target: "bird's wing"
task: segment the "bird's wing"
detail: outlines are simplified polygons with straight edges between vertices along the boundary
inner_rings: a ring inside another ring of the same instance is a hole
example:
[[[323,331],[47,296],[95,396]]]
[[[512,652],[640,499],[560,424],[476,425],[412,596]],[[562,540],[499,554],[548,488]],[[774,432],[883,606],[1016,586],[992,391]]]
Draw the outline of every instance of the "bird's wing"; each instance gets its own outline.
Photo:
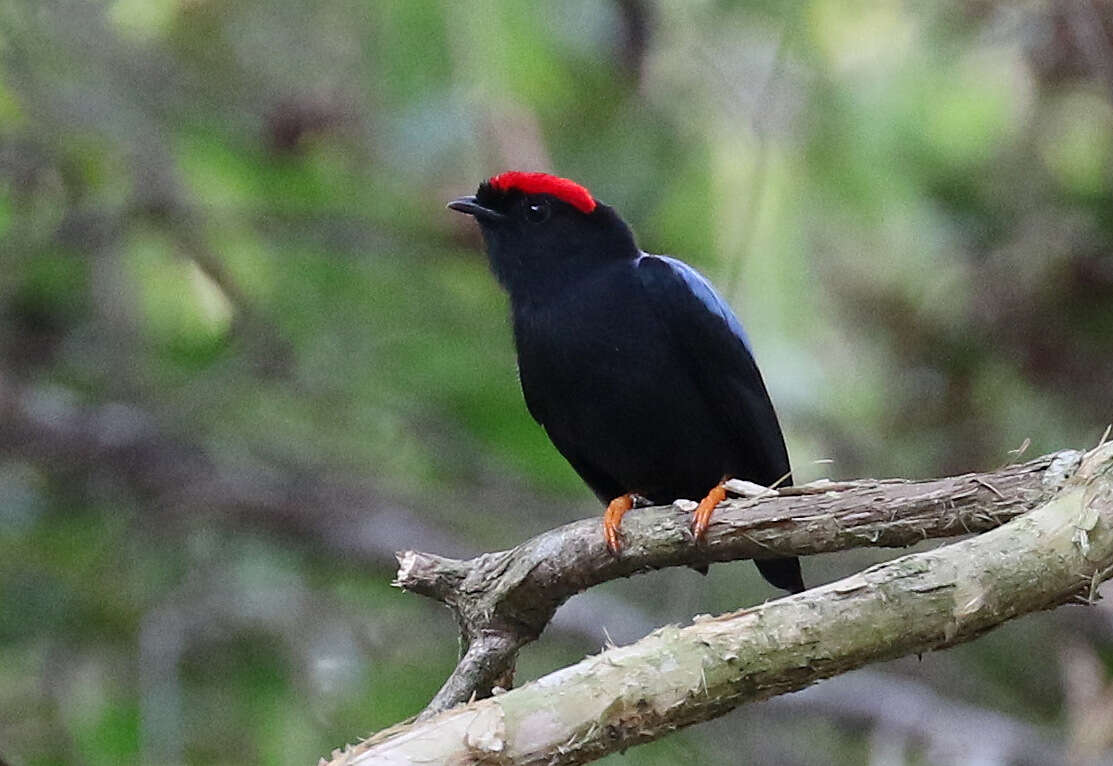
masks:
[[[639,278],[648,298],[666,326],[667,340],[684,360],[708,406],[744,453],[748,475],[738,477],[768,485],[781,479],[790,471],[787,452],[775,412],[753,356],[749,339],[734,313],[703,276],[683,262],[666,256],[642,255],[637,264]]]

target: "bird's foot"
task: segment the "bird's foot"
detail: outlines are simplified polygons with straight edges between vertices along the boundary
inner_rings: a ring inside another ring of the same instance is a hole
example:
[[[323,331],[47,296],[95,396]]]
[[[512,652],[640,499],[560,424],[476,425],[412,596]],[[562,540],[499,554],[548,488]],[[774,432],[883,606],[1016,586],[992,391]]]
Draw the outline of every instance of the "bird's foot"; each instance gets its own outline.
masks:
[[[620,526],[623,515],[633,507],[634,499],[632,494],[627,493],[611,500],[606,509],[603,520],[604,536],[608,550],[614,555],[618,555],[621,550]]]
[[[702,540],[708,529],[713,511],[718,505],[726,499],[727,494],[723,483],[720,483],[709,492],[699,503],[693,514],[691,529],[694,538],[697,542]]]

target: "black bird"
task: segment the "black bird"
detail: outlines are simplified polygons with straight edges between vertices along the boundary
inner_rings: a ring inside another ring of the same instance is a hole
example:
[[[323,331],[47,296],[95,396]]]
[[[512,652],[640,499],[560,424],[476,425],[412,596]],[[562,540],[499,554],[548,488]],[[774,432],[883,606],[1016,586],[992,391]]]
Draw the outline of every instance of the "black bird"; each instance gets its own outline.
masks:
[[[530,414],[541,424],[558,450],[605,505],[604,536],[612,553],[620,552],[619,521],[638,495],[660,505],[682,498],[704,498],[693,514],[693,534],[698,541],[706,531],[713,510],[725,497],[724,480],[736,477],[767,486],[788,480],[789,460],[778,420],[740,322],[704,277],[678,259],[643,253],[620,215],[575,182],[547,174],[510,171],[481,182],[476,195],[453,200],[447,207],[477,218],[495,277],[509,293],[522,389]],[[798,558],[772,558],[755,561],[765,580],[793,593],[804,590]]]

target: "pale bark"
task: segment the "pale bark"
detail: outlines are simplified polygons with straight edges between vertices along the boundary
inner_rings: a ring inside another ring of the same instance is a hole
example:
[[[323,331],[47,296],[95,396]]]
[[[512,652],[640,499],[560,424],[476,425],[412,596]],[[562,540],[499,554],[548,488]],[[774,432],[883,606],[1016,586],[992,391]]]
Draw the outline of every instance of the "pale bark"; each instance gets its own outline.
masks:
[[[1036,483],[1018,482],[1019,496],[1040,497],[1038,508],[982,535],[930,551],[904,556],[845,579],[757,607],[679,627],[665,626],[630,646],[611,649],[510,692],[455,707],[415,723],[400,725],[335,755],[332,764],[579,764],[723,713],[740,704],[788,692],[872,662],[964,643],[1018,615],[1071,602],[1090,603],[1100,582],[1113,571],[1113,444],[1106,444],[1078,461],[1079,453],[1036,461],[1001,473],[999,477],[1036,474]],[[902,544],[919,538],[920,529],[943,530],[966,516],[954,507],[972,497],[966,484],[984,485],[996,500],[1017,511],[1016,499],[985,477],[954,478],[952,502],[943,497],[916,522],[897,514],[888,523],[864,509],[877,506],[888,485],[880,484],[858,496],[858,515],[838,498],[863,489],[859,486],[827,495],[799,496],[791,513],[781,500],[762,501],[757,540],[771,540],[776,553],[806,553],[858,544]],[[461,593],[460,583],[444,576],[428,582],[431,593]],[[519,567],[521,548],[503,555],[505,571]],[[669,526],[666,508],[644,515],[654,523]],[[642,567],[694,562],[639,558]],[[861,521],[877,533],[861,536],[847,530]],[[736,518],[718,526],[721,534],[747,521]],[[637,570],[613,565],[613,577]],[[714,560],[715,538],[701,560]],[[826,543],[804,535],[812,527]],[[486,566],[490,557],[479,557],[472,566]],[[767,551],[764,545],[739,554]]]
[[[566,599],[594,585],[653,569],[685,565],[701,567],[711,563],[773,555],[805,555],[865,546],[904,547],[929,538],[955,536],[994,528],[1050,497],[1077,465],[1082,453],[1067,450],[990,472],[922,481],[868,480],[835,483],[823,482],[783,489],[773,497],[733,500],[718,507],[704,543],[694,545],[688,530],[690,513],[676,506],[637,509],[623,519],[625,547],[618,558],[605,549],[599,518],[577,522],[542,534],[512,549],[461,561],[410,550],[401,555],[397,586],[443,601],[455,612],[462,634],[462,655],[457,667],[422,715],[429,716],[475,697],[486,698],[495,686],[509,687],[516,655],[521,646],[537,638]]]

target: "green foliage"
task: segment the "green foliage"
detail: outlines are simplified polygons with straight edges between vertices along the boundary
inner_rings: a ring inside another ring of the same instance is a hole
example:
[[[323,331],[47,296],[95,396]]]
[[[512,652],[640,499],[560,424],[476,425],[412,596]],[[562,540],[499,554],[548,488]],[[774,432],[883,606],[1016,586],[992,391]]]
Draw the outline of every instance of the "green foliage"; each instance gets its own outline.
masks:
[[[553,170],[580,180],[629,219],[645,249],[689,259],[724,289],[747,325],[788,434],[797,477],[939,473],[992,467],[1029,439],[1029,454],[1095,442],[1108,418],[1113,288],[1113,114],[1107,82],[1069,39],[1041,43],[1037,30],[1067,28],[1055,7],[976,9],[957,4],[710,2],[637,3],[219,2],[12,2],[0,11],[0,401],[10,385],[26,419],[0,426],[0,754],[10,763],[308,763],[344,741],[417,713],[451,669],[457,646],[445,611],[388,587],[393,560],[371,538],[422,548],[427,537],[469,552],[512,545],[527,534],[599,508],[525,411],[517,385],[505,299],[488,272],[473,225],[443,209],[445,201],[509,166]],[[643,764],[770,759],[854,763],[866,760],[866,740],[842,725],[777,723],[787,744],[753,743],[733,724],[699,729],[607,761]],[[727,567],[705,579],[675,571],[616,585],[606,592],[656,625],[769,597],[748,568]],[[1052,725],[1061,696],[1049,671],[1025,687],[1016,682],[1035,649],[1016,631],[989,651],[963,650],[974,701]],[[604,635],[550,634],[524,657],[520,677],[534,677],[599,647]],[[851,571],[874,553],[805,563],[809,583]],[[346,512],[361,511],[381,527],[353,533]],[[1058,639],[1050,626],[1037,637],[1044,650]],[[181,635],[157,632],[180,618]]]

